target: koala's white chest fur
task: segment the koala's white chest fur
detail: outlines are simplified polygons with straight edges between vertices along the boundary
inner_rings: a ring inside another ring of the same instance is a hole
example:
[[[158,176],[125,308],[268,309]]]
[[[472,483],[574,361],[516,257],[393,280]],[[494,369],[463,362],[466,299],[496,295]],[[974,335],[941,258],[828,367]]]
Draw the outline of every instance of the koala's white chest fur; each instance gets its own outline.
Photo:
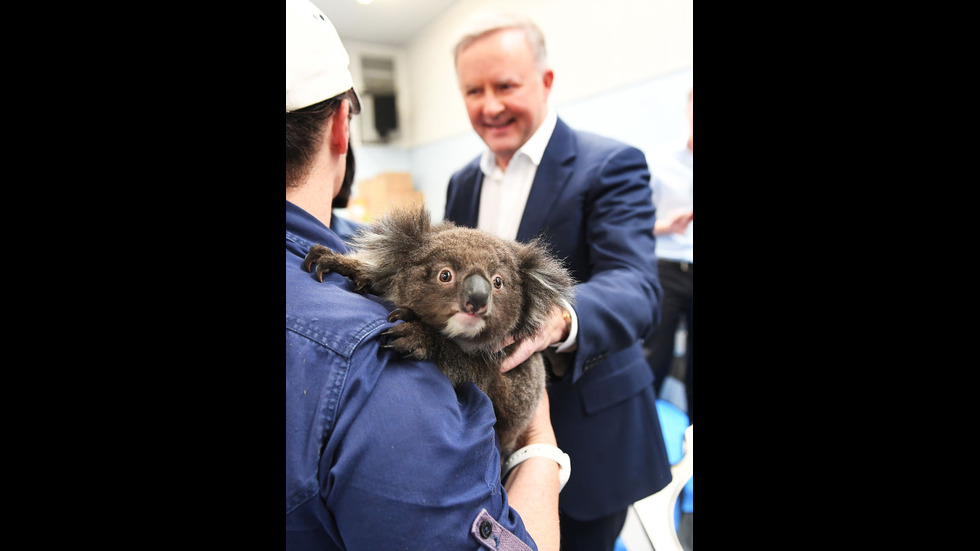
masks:
[[[481,347],[472,341],[485,329],[486,323],[482,315],[471,314],[460,311],[449,318],[442,330],[443,334],[454,341],[464,352],[472,353]]]

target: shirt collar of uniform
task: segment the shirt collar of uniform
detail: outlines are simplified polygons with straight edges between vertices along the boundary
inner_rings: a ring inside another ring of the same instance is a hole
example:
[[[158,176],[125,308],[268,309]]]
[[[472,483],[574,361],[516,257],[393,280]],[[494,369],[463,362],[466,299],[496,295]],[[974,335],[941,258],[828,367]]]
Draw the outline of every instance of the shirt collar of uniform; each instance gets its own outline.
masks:
[[[343,254],[350,252],[348,248],[336,234],[316,218],[303,209],[287,200],[286,205],[286,236],[287,244],[294,243],[302,251],[301,255],[305,255],[314,244],[321,244],[336,252]]]
[[[533,163],[535,167],[539,165],[543,156],[545,150],[550,140],[556,125],[557,117],[556,113],[549,107],[545,118],[537,130],[525,144],[515,152],[512,160],[523,154]],[[486,175],[490,175],[496,166],[496,156],[490,149],[485,149],[482,156],[480,164],[481,170]]]

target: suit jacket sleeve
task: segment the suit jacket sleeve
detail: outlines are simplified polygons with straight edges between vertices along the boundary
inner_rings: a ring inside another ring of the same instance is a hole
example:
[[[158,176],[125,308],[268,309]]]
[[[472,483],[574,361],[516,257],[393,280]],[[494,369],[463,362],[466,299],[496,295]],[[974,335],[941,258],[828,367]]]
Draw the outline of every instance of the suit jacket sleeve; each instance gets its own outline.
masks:
[[[576,271],[588,270],[588,278],[576,287],[576,310],[579,320],[579,331],[572,375],[574,381],[610,354],[634,345],[648,337],[659,322],[662,290],[658,278],[655,254],[655,239],[652,232],[655,214],[649,182],[650,175],[644,155],[636,148],[623,145],[608,153],[595,167],[585,200],[584,246],[588,252],[588,267]]]

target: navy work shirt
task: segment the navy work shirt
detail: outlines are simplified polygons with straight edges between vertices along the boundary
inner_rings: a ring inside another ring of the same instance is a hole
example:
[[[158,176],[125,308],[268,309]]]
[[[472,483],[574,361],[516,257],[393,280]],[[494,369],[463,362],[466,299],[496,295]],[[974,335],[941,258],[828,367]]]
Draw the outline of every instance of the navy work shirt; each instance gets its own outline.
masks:
[[[493,427],[495,419],[489,398],[470,382],[454,389],[446,376],[432,363],[403,359],[401,354],[381,347],[390,306],[376,297],[354,293],[352,283],[338,274],[325,274],[322,284],[301,265],[311,245],[321,244],[341,253],[348,251],[337,235],[308,213],[286,201],[286,550],[519,549],[536,548],[517,512],[510,508],[499,479],[500,465]]]

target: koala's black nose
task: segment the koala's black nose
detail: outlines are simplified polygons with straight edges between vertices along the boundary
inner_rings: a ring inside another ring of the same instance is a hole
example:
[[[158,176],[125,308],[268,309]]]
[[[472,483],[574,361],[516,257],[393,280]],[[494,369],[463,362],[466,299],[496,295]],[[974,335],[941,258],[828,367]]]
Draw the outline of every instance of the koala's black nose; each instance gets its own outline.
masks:
[[[467,277],[464,281],[462,299],[464,310],[469,313],[481,313],[486,310],[488,300],[490,293],[490,285],[488,280],[481,276],[475,274]]]

